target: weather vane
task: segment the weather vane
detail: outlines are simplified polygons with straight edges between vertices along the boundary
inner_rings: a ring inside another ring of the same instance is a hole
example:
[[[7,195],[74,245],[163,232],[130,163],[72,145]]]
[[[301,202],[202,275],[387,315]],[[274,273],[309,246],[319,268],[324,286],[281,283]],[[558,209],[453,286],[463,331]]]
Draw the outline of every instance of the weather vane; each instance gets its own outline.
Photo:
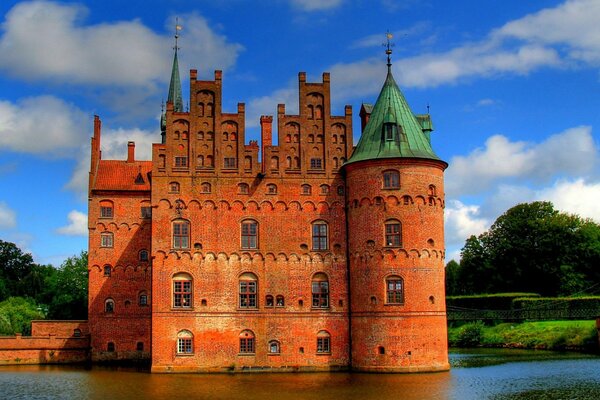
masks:
[[[391,59],[392,49],[391,49],[394,45],[391,41],[392,37],[393,39],[393,34],[387,30],[386,35],[387,43],[382,44],[387,47],[385,52],[387,56],[387,63],[388,67],[391,66]]]
[[[175,36],[175,46],[174,48],[175,50],[179,50],[179,48],[177,44],[179,36],[179,31],[182,30],[182,26],[178,24],[178,17],[176,17],[175,33],[174,38]]]

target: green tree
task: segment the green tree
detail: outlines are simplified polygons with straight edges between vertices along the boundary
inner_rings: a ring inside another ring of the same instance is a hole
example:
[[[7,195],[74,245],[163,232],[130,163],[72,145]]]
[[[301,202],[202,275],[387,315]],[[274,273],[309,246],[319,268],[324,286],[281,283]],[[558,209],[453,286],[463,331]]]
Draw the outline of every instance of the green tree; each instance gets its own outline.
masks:
[[[460,269],[460,264],[454,260],[450,260],[446,265],[445,270],[446,295],[457,295],[462,294],[461,292],[462,286],[459,281],[458,276]]]
[[[10,297],[10,298],[0,303],[0,334],[5,335],[13,335],[16,333],[21,333],[28,336],[31,332],[31,321],[37,319],[43,319],[44,315],[42,311],[35,303],[32,299],[28,299],[21,297]]]
[[[49,307],[48,317],[54,319],[87,319],[88,293],[88,280],[87,257],[87,252],[81,252],[80,256],[74,256],[66,259],[56,273],[55,292]]]
[[[34,263],[31,254],[24,253],[13,243],[0,240],[0,277],[4,282],[4,286],[6,290],[5,296],[22,296],[27,287],[23,279],[31,272],[34,267]]]
[[[467,240],[461,252],[462,258],[458,274],[458,278],[467,293],[513,292],[518,291],[539,293],[545,295],[567,295],[582,291],[599,281],[600,275],[596,267],[600,261],[600,226],[589,220],[557,211],[550,202],[534,202],[516,205],[498,218],[488,231],[477,237],[473,236]]]

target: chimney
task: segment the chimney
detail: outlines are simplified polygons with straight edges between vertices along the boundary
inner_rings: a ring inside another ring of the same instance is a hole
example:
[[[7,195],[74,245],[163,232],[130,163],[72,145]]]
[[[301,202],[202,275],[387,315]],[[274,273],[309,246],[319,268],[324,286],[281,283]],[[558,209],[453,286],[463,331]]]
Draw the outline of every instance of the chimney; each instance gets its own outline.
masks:
[[[129,141],[128,144],[128,151],[127,162],[130,163],[134,162],[135,160],[135,142],[131,141]]]
[[[266,148],[272,146],[272,128],[273,116],[264,116],[264,115],[260,117],[261,133],[261,137],[262,165],[263,173],[266,169],[266,165],[265,163],[266,157]]]

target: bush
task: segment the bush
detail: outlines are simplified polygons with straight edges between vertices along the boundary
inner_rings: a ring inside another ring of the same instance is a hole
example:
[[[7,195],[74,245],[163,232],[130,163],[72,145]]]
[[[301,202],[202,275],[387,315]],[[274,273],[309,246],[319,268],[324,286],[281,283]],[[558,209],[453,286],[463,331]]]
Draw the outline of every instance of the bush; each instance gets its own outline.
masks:
[[[456,341],[450,345],[461,347],[474,347],[480,345],[482,341],[483,337],[484,325],[482,321],[477,321],[475,322],[469,323],[462,326],[458,329],[456,337],[451,339]]]
[[[541,295],[534,293],[496,293],[494,294],[468,295],[469,296],[446,296],[446,303],[447,307],[451,307],[471,309],[482,310],[510,310],[514,299],[519,298],[537,298]]]

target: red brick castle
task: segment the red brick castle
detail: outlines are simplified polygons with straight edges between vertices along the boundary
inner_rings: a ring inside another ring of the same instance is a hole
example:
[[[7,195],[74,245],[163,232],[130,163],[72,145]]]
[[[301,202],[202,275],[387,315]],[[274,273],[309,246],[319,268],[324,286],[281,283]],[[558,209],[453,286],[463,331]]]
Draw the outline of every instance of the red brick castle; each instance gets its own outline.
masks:
[[[168,98],[161,124],[162,141],[153,145],[152,161],[136,161],[134,143],[130,142],[126,161],[101,159],[101,123],[95,117],[89,186],[89,322],[93,360],[151,358],[152,372],[210,372],[256,370],[280,371],[347,370],[397,372],[448,370],[444,282],[443,173],[447,165],[432,151],[430,137],[432,125],[429,115],[414,115],[392,76],[389,60],[386,80],[374,106],[363,104],[360,111],[362,134],[357,146],[353,148],[352,109],[346,105],[344,116],[331,115],[329,73],[323,73],[322,83],[307,82],[305,73],[299,73],[299,114],[287,114],[284,104],[277,107],[277,145],[273,144],[272,116],[261,116],[261,153],[257,141],[245,142],[245,104],[239,103],[235,113],[222,110],[222,73],[216,70],[213,81],[198,80],[196,70],[190,70],[189,112],[183,109],[176,50]]]

